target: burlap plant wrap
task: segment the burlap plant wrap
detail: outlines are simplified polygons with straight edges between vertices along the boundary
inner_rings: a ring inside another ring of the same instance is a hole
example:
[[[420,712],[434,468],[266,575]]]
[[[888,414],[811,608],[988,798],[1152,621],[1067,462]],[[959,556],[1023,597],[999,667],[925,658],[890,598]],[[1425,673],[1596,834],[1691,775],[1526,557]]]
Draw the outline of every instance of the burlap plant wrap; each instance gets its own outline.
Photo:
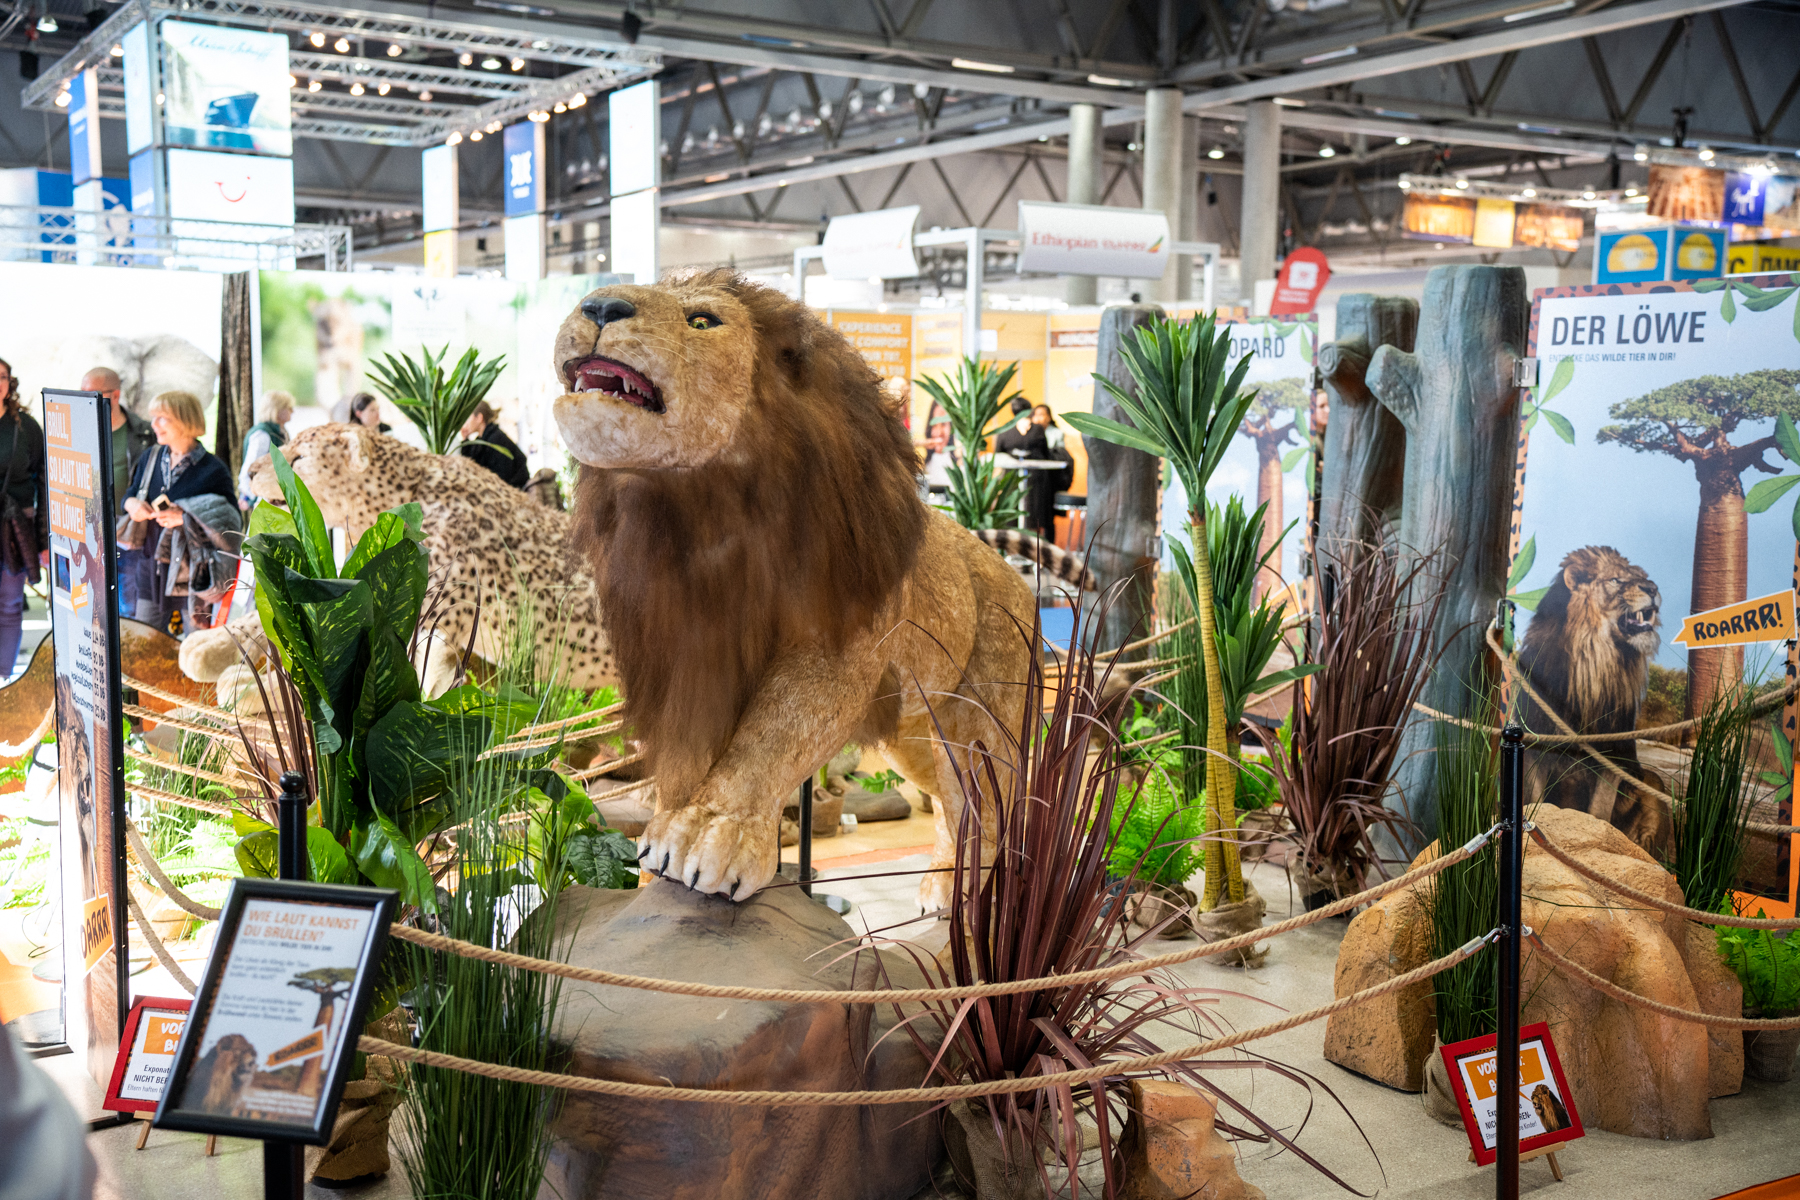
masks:
[[[1422,1094],[1422,1106],[1431,1117],[1443,1124],[1457,1128],[1464,1127],[1460,1110],[1441,1051],[1442,1042],[1434,1034],[1433,1047],[1425,1065],[1425,1082]]]
[[[1191,888],[1151,883],[1127,897],[1125,903],[1130,922],[1138,928],[1147,929],[1163,926],[1157,936],[1172,940],[1184,940],[1196,936],[1195,920],[1200,901]]]
[[[1262,926],[1267,904],[1250,881],[1244,880],[1245,896],[1243,901],[1222,903],[1209,912],[1195,913],[1194,926],[1202,940],[1210,942],[1252,932]],[[1269,951],[1265,947],[1243,949],[1215,957],[1212,961],[1220,963],[1234,963],[1253,968],[1261,966]]]

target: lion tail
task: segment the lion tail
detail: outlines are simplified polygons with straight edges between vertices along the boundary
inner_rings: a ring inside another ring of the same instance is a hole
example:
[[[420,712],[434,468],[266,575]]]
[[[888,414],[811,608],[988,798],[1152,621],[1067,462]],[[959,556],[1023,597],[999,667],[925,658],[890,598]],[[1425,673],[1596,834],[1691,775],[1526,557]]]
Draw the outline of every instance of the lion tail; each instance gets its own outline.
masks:
[[[989,529],[975,531],[976,537],[1002,553],[1029,559],[1055,576],[1083,590],[1099,591],[1099,581],[1088,568],[1082,556],[1064,549],[1029,532],[1018,529]]]

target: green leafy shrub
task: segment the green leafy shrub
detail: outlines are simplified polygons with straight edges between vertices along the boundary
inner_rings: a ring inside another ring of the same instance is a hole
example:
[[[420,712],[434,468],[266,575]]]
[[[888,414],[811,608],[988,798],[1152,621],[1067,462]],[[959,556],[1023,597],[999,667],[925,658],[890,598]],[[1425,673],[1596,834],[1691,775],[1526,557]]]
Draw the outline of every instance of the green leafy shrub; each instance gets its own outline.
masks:
[[[1716,932],[1716,944],[1722,958],[1738,977],[1743,987],[1743,1004],[1746,1012],[1754,1011],[1769,1016],[1789,1014],[1800,1008],[1800,939],[1792,932],[1779,938],[1767,931],[1718,926]],[[1756,918],[1765,919],[1766,913],[1759,908]]]
[[[1747,791],[1746,780],[1755,700],[1749,687],[1722,688],[1701,713],[1686,777],[1675,789],[1673,859],[1668,865],[1690,906],[1710,913],[1727,904],[1743,859],[1747,823],[1752,800]]]
[[[991,364],[970,356],[960,360],[956,373],[942,381],[926,376],[915,381],[948,415],[958,452],[947,469],[949,484],[944,511],[965,528],[977,531],[1014,525],[1022,515],[1023,478],[1018,472],[997,469],[993,463],[993,455],[982,452],[988,437],[1002,427],[1012,397],[1005,393],[1017,370],[1017,363]]]
[[[396,406],[419,429],[431,454],[450,454],[461,441],[461,428],[494,384],[506,364],[503,356],[481,363],[477,349],[468,349],[446,378],[441,364],[448,350],[447,345],[434,355],[428,348],[421,348],[422,362],[415,363],[407,354],[388,354],[370,364],[369,379],[377,391]]]

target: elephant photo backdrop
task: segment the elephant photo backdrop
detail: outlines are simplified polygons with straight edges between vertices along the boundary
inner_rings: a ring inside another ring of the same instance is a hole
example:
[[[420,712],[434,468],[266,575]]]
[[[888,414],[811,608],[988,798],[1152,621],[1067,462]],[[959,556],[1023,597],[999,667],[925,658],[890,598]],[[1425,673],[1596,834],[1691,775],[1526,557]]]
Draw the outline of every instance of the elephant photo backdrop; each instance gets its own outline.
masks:
[[[1531,353],[1539,359],[1538,384],[1524,396],[1516,552],[1508,587],[1517,608],[1516,642],[1527,677],[1578,733],[1647,730],[1696,717],[1719,688],[1742,680],[1762,689],[1779,689],[1788,679],[1788,647],[1781,641],[1693,650],[1672,642],[1687,615],[1791,589],[1795,570],[1800,441],[1778,428],[1778,418],[1800,419],[1800,276],[1681,284],[1591,285],[1538,292],[1532,311]],[[1669,812],[1648,790],[1674,794],[1686,776],[1679,730],[1650,741],[1615,740],[1597,744],[1620,772],[1574,748],[1532,752],[1527,795],[1609,819],[1659,857],[1667,848]],[[1753,837],[1748,870],[1756,890],[1786,901],[1789,887],[1785,847]],[[1763,771],[1784,782],[1791,768],[1767,730],[1756,740],[1758,791],[1788,809],[1777,783],[1760,784]],[[1524,712],[1533,732],[1558,732],[1529,701]],[[1785,723],[1792,738],[1792,718],[1777,708],[1762,724]],[[1773,805],[1754,819],[1775,821]]]

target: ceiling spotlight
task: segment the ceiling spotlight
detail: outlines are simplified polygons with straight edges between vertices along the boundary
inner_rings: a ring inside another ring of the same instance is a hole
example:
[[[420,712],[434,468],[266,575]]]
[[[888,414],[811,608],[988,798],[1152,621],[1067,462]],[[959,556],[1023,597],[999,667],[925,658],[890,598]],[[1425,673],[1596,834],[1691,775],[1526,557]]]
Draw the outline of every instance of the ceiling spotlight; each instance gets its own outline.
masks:
[[[1412,138],[1405,136],[1394,138],[1394,144],[1400,146],[1407,146],[1412,144]]]
[[[475,130],[470,133],[469,140],[473,142],[480,142],[483,138],[483,132],[479,130]]]
[[[1457,178],[1454,185],[1457,190],[1466,190],[1470,186],[1468,180],[1463,178]]]
[[[1401,190],[1410,190],[1411,186],[1412,186],[1411,181],[1403,178],[1399,181],[1398,185]]]
[[[1591,201],[1596,200],[1597,194],[1592,188],[1583,190],[1582,197],[1584,200]]]
[[[299,82],[298,78],[291,73],[287,76],[289,87],[294,88],[298,86]]]
[[[1535,198],[1537,194],[1535,188],[1527,187],[1522,189],[1521,194],[1527,199],[1531,199]]]
[[[835,108],[832,102],[828,98],[820,101],[817,107],[817,112],[819,117],[824,120],[829,120],[835,112]]]
[[[1636,187],[1630,187],[1625,190],[1625,196],[1629,198],[1637,196],[1639,191]]]
[[[121,58],[124,52],[121,45],[116,44],[111,47],[109,53],[112,58]]]
[[[54,101],[55,105],[60,108],[66,108],[71,102],[71,96],[69,92],[65,90],[60,92],[55,96]]]
[[[433,93],[428,89],[418,92],[418,97],[421,102],[430,103],[433,98]]]
[[[1217,160],[1225,158],[1225,152],[1221,147],[1215,146],[1208,150],[1207,155],[1209,159]]]
[[[1647,145],[1640,143],[1634,149],[1632,157],[1636,161],[1641,163],[1647,161],[1649,154],[1649,149]]]
[[[59,25],[54,16],[46,13],[37,20],[36,27],[38,33],[53,34],[59,31]]]
[[[1327,143],[1319,148],[1318,155],[1323,158],[1329,158],[1334,157],[1336,153],[1335,149],[1331,144]]]
[[[534,122],[539,123],[546,123],[550,118],[550,113],[543,110],[538,110],[529,114],[529,119]]]
[[[403,52],[402,47],[396,43],[390,43],[387,49],[387,55],[390,57],[399,57]]]
[[[1708,146],[1703,145],[1698,148],[1698,156],[1701,161],[1705,162],[1709,162],[1713,160],[1715,156],[1715,152]]]
[[[912,93],[915,98],[921,100],[925,99],[929,96],[931,89],[930,85],[922,82],[913,84]]]
[[[510,61],[510,69],[515,72],[522,71],[526,65],[526,61],[521,57],[514,56]]]
[[[364,94],[366,90],[361,82],[357,81],[352,83],[348,90],[351,95],[356,96],[360,96]]]
[[[378,95],[385,96],[390,92],[391,84],[385,81],[378,84],[377,91]]]
[[[455,146],[461,143],[463,139],[463,135],[459,132],[453,131],[446,137],[445,145],[450,146]]]
[[[488,133],[499,134],[502,130],[503,126],[500,121],[496,120],[489,123],[486,128]]]
[[[474,61],[471,53],[465,51],[458,56],[458,62],[461,67],[470,67]]]
[[[498,70],[502,64],[498,58],[490,56],[483,59],[481,63],[481,67],[486,70]]]
[[[569,100],[567,105],[571,108],[579,108],[585,106],[588,100],[587,95],[583,92],[576,92]]]
[[[559,114],[565,113],[568,109],[566,103],[559,101],[553,105],[552,112]]]
[[[845,99],[846,108],[851,115],[859,114],[865,103],[862,93],[858,90],[853,90]]]
[[[885,108],[893,104],[896,98],[896,90],[892,84],[887,84],[878,92],[877,97],[878,104]]]
[[[325,33],[316,31],[308,34],[308,40],[314,48],[323,48],[326,43],[326,38]]]
[[[307,90],[312,93],[319,92],[322,88],[321,80],[313,79],[308,81]]]
[[[351,48],[350,42],[346,38],[340,37],[333,44],[333,49],[340,54],[344,54],[349,52]]]

